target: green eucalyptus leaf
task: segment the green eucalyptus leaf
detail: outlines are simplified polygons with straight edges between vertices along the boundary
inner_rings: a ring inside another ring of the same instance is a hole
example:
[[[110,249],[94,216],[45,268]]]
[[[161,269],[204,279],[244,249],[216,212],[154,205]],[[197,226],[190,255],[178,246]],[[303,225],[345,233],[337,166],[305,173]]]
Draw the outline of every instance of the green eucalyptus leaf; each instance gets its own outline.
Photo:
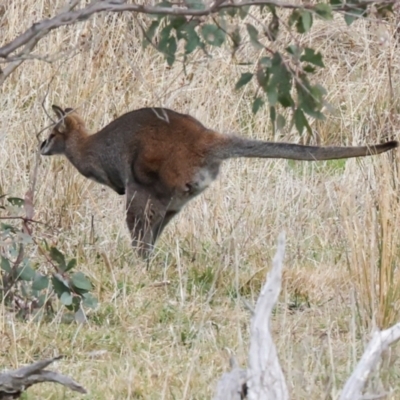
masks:
[[[305,116],[303,112],[300,108],[297,108],[295,111],[294,116],[294,120],[296,128],[301,136],[302,133],[305,127],[310,133],[311,131],[311,129]]]
[[[24,199],[16,197],[9,197],[8,196],[7,201],[14,206],[21,207],[24,205]]]
[[[154,36],[156,31],[159,26],[160,22],[159,20],[153,20],[152,22],[146,31],[146,32],[143,43],[143,47],[146,48],[148,44],[150,44]]]
[[[26,281],[30,281],[34,280],[36,274],[35,270],[33,270],[29,264],[30,263],[25,263],[27,264],[22,267],[18,268],[18,276],[20,280]]]
[[[254,47],[260,49],[264,48],[264,46],[259,42],[258,37],[258,31],[252,24],[248,23],[247,22],[246,26],[248,34],[250,38],[250,41]]]
[[[210,45],[219,47],[220,46],[224,43],[225,39],[225,32],[216,25],[212,24],[204,24],[200,29],[202,36],[206,43]]]
[[[190,9],[199,10],[204,10],[206,7],[203,1],[201,0],[185,0],[185,2],[189,7]]]
[[[86,307],[94,309],[96,308],[98,304],[98,300],[90,293],[86,293],[82,295],[83,300],[82,303],[85,307]]]
[[[73,297],[71,293],[69,292],[63,292],[60,297],[60,301],[66,306],[68,306],[72,305],[73,301]]]
[[[329,4],[323,3],[319,3],[315,5],[314,10],[318,16],[319,15],[322,18],[326,20],[331,20],[333,17],[332,12],[332,8]]]
[[[246,18],[250,9],[250,6],[244,6],[239,8],[239,15],[241,19],[242,19]]]
[[[49,279],[48,277],[41,274],[37,273],[34,280],[33,279],[32,288],[33,290],[37,290],[40,291],[47,288],[49,284]]]
[[[181,30],[187,23],[187,21],[185,17],[183,16],[170,16],[170,23],[171,27],[175,29],[177,32]]]
[[[3,256],[1,256],[1,269],[8,273],[10,273],[12,270],[9,260]]]
[[[304,50],[304,54],[301,56],[300,61],[305,61],[320,67],[325,67],[323,62],[322,59],[322,55],[320,52],[316,53],[314,49],[310,48],[305,48]]]
[[[365,8],[362,8],[365,6],[358,5],[360,6],[354,8],[349,11],[346,12],[344,16],[345,21],[348,26],[352,24],[354,21],[354,20],[358,19],[367,15]]]
[[[309,31],[312,25],[313,21],[312,13],[308,11],[303,11],[301,15],[301,19],[303,27],[305,33]]]
[[[275,124],[276,118],[276,108],[272,106],[270,108],[270,118],[273,123],[274,124]]]
[[[259,68],[257,70],[256,75],[257,81],[260,87],[266,92],[267,90],[269,78],[269,72],[268,68],[262,68],[259,64]]]
[[[13,226],[9,224],[5,223],[1,223],[0,226],[0,230],[2,231],[16,233],[18,230]]]
[[[70,260],[67,265],[65,269],[65,272],[67,272],[73,269],[77,264],[77,262],[76,258],[74,258]]]
[[[92,289],[92,285],[88,278],[81,272],[77,272],[72,275],[71,280],[73,285],[78,289],[89,291]]]
[[[51,247],[50,252],[50,256],[52,260],[56,262],[61,270],[64,271],[66,267],[65,258],[62,252],[61,252],[55,247]]]
[[[70,286],[68,282],[59,274],[53,274],[52,278],[51,279],[54,291],[55,291],[58,297],[60,297],[62,293],[66,291],[70,292]]]
[[[236,91],[237,90],[239,89],[250,82],[253,76],[253,73],[247,72],[246,73],[242,73],[241,76],[237,82],[235,86]]]
[[[265,103],[263,99],[259,97],[258,97],[253,100],[252,110],[253,114],[256,114],[259,110],[264,104]]]

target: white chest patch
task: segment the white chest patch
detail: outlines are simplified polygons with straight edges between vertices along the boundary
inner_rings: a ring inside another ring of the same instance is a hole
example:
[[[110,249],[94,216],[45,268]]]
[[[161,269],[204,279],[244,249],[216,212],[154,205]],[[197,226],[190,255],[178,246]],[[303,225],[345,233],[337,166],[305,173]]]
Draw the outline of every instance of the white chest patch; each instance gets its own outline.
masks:
[[[211,173],[209,169],[205,168],[204,168],[199,171],[196,174],[192,183],[194,191],[197,192],[196,195],[204,190],[214,181],[215,177]]]
[[[206,189],[215,179],[217,175],[218,171],[214,171],[207,168],[202,168],[194,175],[192,180],[186,184],[185,190],[182,192],[176,193],[174,197],[171,200],[171,202],[168,208],[171,210],[179,211],[187,202],[198,195]]]

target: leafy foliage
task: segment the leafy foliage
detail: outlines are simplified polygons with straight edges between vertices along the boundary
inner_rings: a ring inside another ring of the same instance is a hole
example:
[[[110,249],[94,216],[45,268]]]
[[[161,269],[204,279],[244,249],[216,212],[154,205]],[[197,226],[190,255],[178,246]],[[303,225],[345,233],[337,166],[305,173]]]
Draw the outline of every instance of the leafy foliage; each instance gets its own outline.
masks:
[[[200,0],[191,0],[185,3],[187,15],[158,14],[144,31],[144,46],[150,43],[165,56],[168,65],[172,65],[178,60],[185,65],[194,51],[199,50],[209,57],[211,47],[230,46],[232,50],[232,57],[236,59],[237,51],[250,44],[261,56],[241,64],[248,66],[248,71],[243,71],[235,86],[236,91],[248,86],[254,91],[253,108],[254,114],[269,103],[270,114],[274,129],[283,129],[286,123],[287,114],[291,115],[290,128],[294,125],[300,134],[305,130],[311,131],[308,118],[324,119],[323,113],[325,90],[317,83],[313,83],[312,75],[324,68],[323,55],[313,49],[301,45],[301,35],[307,34],[312,29],[315,19],[332,20],[334,13],[341,12],[347,24],[351,24],[355,19],[369,16],[371,12],[384,17],[392,7],[390,3],[378,4],[374,12],[365,2],[357,0],[331,0],[327,3],[319,2],[315,4],[308,3],[294,8],[288,17],[279,10],[279,6],[266,3],[260,6],[241,6],[237,3],[234,8],[223,2],[211,12],[208,18],[202,14],[198,16],[193,11],[206,9],[206,5]],[[278,40],[279,34],[284,28],[290,31],[289,39]],[[163,1],[154,7],[163,7],[169,9],[173,6],[172,2]],[[285,44],[282,52],[282,40],[291,40]],[[264,24],[265,19],[269,21],[268,26]],[[263,19],[257,18],[261,12]]]
[[[32,226],[35,222],[31,218],[33,214],[33,208],[28,196],[24,199],[13,197],[9,197],[2,195],[0,199],[0,208],[7,216],[0,215],[1,221],[18,221],[18,223],[0,222],[0,283],[0,300],[13,309],[22,317],[27,317],[31,315],[40,316],[44,314],[50,315],[53,310],[52,302],[55,297],[69,310],[73,312],[76,320],[82,321],[86,318],[82,307],[95,308],[98,300],[90,293],[93,287],[89,279],[81,272],[74,272],[77,262],[75,258],[68,259],[56,246],[49,247],[44,239],[33,235]],[[25,208],[26,217],[21,215]],[[18,226],[22,221],[22,227]]]

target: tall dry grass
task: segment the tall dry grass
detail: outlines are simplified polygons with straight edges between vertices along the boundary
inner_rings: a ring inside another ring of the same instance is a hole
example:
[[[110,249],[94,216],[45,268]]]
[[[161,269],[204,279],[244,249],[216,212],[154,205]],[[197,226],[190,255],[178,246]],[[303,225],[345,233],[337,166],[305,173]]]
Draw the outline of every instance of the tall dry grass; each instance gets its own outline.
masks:
[[[246,363],[249,316],[240,298],[254,301],[270,264],[277,235],[283,228],[288,233],[284,289],[274,322],[276,342],[293,399],[336,398],[343,383],[353,367],[373,326],[384,327],[398,320],[398,200],[397,157],[384,156],[359,160],[307,163],[267,160],[238,160],[227,163],[213,188],[191,203],[164,233],[149,271],[132,253],[125,224],[123,198],[81,176],[62,158],[53,157],[41,160],[35,198],[36,218],[46,223],[45,234],[64,252],[78,257],[79,268],[91,277],[101,306],[91,314],[88,326],[62,323],[62,308],[51,323],[18,322],[3,306],[0,315],[0,365],[13,367],[33,359],[63,353],[68,357],[59,366],[61,371],[74,377],[90,391],[87,399],[209,399],[217,379],[228,366],[229,355],[234,354],[240,363]],[[143,51],[137,21],[130,15],[98,16],[85,23],[53,32],[36,48],[39,56],[53,61],[34,60],[25,62],[2,87],[0,99],[0,192],[21,197],[28,187],[37,145],[35,134],[49,122],[41,106],[42,99],[48,111],[53,103],[66,107],[77,107],[93,132],[128,110],[146,106],[164,106],[188,113],[214,129],[272,140],[267,109],[251,115],[252,90],[233,91],[234,83],[243,71],[225,48],[213,50],[211,60],[200,53],[194,54],[185,76],[179,63],[168,69],[162,57],[149,47]],[[326,68],[317,77],[328,90],[328,99],[335,111],[322,123],[314,123],[323,144],[356,144],[374,142],[389,135],[397,136],[398,82],[400,58],[395,39],[381,44],[377,23],[361,21],[348,28],[340,18],[332,24],[318,23],[312,33],[300,40],[326,54]],[[6,1],[6,16],[0,28],[0,40],[5,43],[39,19],[52,15],[62,2]],[[384,374],[377,374],[371,384],[394,392],[388,398],[398,398],[398,351],[393,349]],[[60,399],[63,389],[45,385],[32,389],[30,398]],[[238,61],[252,59],[261,55],[249,47],[237,53]],[[274,139],[299,142],[296,132],[284,132]],[[391,62],[392,94],[388,74],[388,58]],[[283,47],[288,38],[284,35],[278,39]],[[396,26],[392,22],[387,28],[391,33]]]

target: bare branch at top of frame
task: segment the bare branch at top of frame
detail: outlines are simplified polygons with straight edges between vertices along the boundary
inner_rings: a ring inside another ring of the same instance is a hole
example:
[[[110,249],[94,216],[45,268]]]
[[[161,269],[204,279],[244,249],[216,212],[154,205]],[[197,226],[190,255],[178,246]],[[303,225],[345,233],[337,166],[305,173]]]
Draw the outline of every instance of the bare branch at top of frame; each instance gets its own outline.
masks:
[[[125,0],[120,1],[116,0],[99,0],[91,3],[86,7],[76,10],[71,7],[68,8],[52,18],[42,20],[34,24],[27,30],[10,42],[0,48],[0,58],[6,58],[21,47],[38,38],[40,39],[48,33],[53,30],[63,26],[73,25],[78,22],[87,20],[93,15],[102,12],[130,12],[148,14],[196,16],[204,16],[216,13],[227,8],[239,8],[247,6],[252,6],[271,5],[278,8],[293,9],[314,9],[312,4],[293,3],[276,0],[266,0],[242,1],[234,3],[226,0],[216,0],[210,6],[203,9],[195,9],[184,6],[165,7],[134,4],[126,4]],[[369,4],[377,4],[384,5],[395,4],[397,0],[382,0],[378,1],[370,0],[363,0],[360,4],[354,3],[348,5],[344,4],[334,8],[335,11],[350,11],[360,5],[364,7]]]

